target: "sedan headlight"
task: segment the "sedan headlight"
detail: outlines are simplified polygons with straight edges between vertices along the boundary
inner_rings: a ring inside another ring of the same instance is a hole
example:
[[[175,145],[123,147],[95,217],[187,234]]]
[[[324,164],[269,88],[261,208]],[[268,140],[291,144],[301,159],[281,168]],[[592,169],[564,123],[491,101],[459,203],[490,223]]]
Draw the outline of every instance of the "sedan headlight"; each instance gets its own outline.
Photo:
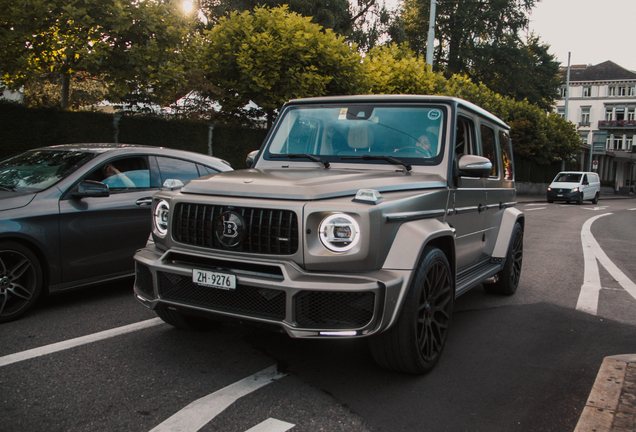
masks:
[[[358,224],[352,216],[341,214],[333,214],[327,217],[320,223],[319,230],[320,239],[323,245],[328,249],[334,252],[345,252],[351,249],[358,243],[360,236],[360,229]]]
[[[578,192],[579,190],[579,188],[577,187],[575,188],[574,189],[573,187],[572,192]]]
[[[154,212],[153,223],[154,221],[155,234],[162,238],[166,236],[168,229],[168,223],[170,207],[168,202],[164,200],[160,200],[155,207]]]

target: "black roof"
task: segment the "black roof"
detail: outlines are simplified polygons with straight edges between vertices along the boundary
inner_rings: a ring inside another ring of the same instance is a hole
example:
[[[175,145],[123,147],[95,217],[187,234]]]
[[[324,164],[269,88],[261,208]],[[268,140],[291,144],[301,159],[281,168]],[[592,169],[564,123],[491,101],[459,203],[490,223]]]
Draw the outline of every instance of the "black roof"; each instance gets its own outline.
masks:
[[[607,61],[596,65],[575,65],[570,67],[570,82],[595,81],[607,81],[630,80],[636,80],[636,72],[631,71],[611,61]],[[565,81],[567,70],[567,68],[563,68],[562,73],[563,78]]]

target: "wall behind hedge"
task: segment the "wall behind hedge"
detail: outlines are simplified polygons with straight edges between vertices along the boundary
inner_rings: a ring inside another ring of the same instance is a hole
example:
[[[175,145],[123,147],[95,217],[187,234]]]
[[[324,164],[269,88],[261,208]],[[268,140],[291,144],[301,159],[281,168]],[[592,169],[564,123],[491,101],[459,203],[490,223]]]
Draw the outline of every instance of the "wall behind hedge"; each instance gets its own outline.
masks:
[[[7,102],[0,102],[0,158],[38,147],[61,144],[87,142],[114,142],[149,145],[181,149],[208,154],[210,127],[208,123],[199,121],[167,120],[155,117],[117,116],[95,112],[73,112],[47,108],[27,108],[19,104]],[[224,126],[215,126],[212,132],[212,154],[230,162],[235,169],[244,168],[246,155],[251,151],[259,148],[266,135],[267,130]]]

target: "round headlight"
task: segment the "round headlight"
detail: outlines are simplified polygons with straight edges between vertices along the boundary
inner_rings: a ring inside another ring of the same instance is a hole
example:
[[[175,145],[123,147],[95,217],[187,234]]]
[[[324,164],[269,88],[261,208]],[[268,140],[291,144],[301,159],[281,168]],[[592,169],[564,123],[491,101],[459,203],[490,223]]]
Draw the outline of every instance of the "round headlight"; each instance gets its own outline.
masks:
[[[344,214],[332,214],[324,219],[321,223],[319,229],[319,233],[322,244],[328,249],[335,252],[345,252],[353,248],[359,240],[360,236],[360,230],[359,226],[352,216]]]
[[[169,204],[166,200],[162,200],[157,203],[154,212],[154,219],[155,233],[161,237],[163,237],[167,234],[168,228],[169,208]]]

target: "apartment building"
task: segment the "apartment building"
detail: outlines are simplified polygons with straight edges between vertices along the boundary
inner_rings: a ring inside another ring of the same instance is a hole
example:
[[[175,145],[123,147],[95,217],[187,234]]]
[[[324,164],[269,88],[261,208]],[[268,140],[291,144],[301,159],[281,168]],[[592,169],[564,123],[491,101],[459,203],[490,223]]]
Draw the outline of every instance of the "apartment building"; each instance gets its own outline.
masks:
[[[575,65],[570,67],[569,94],[567,106],[567,119],[577,126],[585,146],[581,160],[581,170],[598,172],[602,180],[614,181],[615,190],[623,192],[628,191],[631,186],[636,184],[636,147],[633,142],[636,132],[636,72],[628,70],[610,60],[596,65]],[[561,116],[566,115],[566,81],[567,69],[563,68],[563,85],[556,109]]]

